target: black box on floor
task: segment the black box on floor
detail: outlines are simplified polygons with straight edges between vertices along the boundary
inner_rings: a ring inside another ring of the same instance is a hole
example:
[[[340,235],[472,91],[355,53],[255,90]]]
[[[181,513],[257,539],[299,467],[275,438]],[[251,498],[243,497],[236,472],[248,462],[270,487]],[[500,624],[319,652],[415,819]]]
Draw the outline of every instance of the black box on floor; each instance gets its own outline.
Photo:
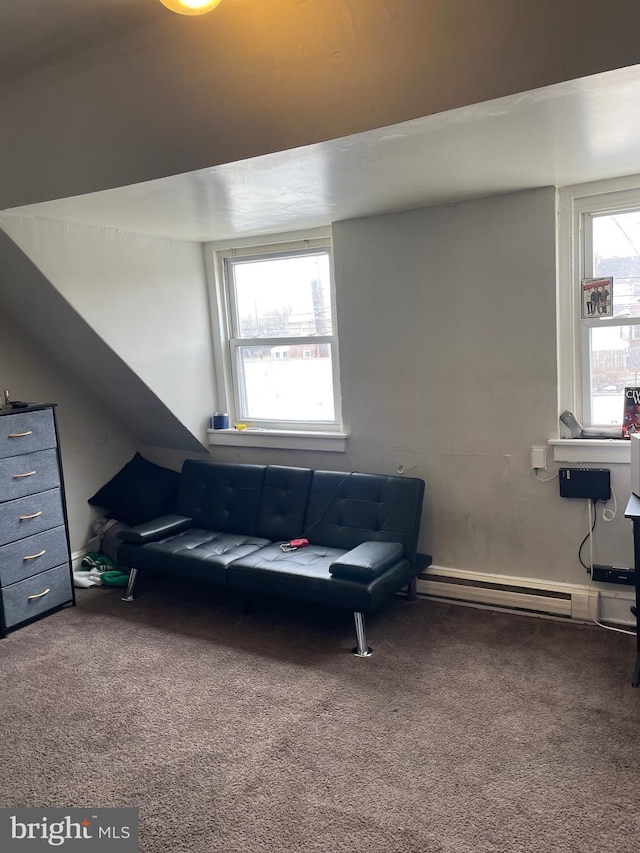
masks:
[[[610,469],[582,468],[560,468],[559,473],[559,488],[561,497],[586,499],[607,501],[611,498]]]
[[[618,567],[598,565],[597,564],[592,567],[592,576],[594,581],[631,585],[635,585],[635,570],[624,567]]]

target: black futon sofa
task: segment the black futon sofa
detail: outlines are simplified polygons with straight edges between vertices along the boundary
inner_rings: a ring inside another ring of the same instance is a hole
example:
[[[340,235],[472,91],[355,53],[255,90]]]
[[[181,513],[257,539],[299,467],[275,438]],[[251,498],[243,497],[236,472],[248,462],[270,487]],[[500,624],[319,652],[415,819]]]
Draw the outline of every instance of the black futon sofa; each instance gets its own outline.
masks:
[[[430,563],[430,557],[421,555],[418,567],[416,551],[425,484],[421,479],[372,474],[319,471],[289,466],[220,463],[211,461],[189,460],[183,463],[174,513],[123,531],[117,553],[119,565],[131,570],[125,600],[132,601],[139,572],[147,570],[234,589],[248,595],[263,594],[328,605],[354,611],[357,643],[354,653],[362,657],[371,654],[366,642],[364,617],[405,586],[414,598],[417,571]],[[287,551],[286,543],[305,536],[310,545]]]

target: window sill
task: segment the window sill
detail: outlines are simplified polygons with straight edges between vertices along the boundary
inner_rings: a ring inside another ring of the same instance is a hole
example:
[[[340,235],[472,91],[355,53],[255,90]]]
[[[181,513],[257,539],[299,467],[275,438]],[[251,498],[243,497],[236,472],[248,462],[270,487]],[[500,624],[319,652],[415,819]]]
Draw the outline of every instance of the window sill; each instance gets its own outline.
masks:
[[[551,439],[548,443],[553,447],[554,461],[558,462],[581,463],[613,463],[630,464],[630,442],[625,439]]]
[[[346,433],[255,429],[238,430],[234,429],[222,430],[207,429],[209,445],[235,446],[324,451],[345,452],[348,437]]]

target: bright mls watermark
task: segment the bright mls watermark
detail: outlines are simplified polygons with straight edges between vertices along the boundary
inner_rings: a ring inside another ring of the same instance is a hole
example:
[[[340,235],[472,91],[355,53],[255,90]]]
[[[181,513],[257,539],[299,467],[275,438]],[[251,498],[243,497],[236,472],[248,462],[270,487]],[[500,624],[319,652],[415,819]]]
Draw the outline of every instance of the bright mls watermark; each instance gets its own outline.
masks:
[[[139,853],[139,811],[135,808],[0,808],[0,850],[6,853],[50,851],[54,848],[81,853],[94,851],[116,853]]]

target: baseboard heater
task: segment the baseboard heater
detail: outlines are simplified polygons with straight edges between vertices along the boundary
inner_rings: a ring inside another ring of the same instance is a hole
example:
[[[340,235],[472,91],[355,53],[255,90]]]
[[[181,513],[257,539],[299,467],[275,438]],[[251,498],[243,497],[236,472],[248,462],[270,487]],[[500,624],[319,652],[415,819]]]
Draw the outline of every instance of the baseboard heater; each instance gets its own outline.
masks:
[[[518,585],[511,583],[484,580],[473,578],[447,575],[425,571],[418,576],[418,593],[431,597],[456,600],[461,603],[482,604],[487,606],[526,611],[532,613],[571,618],[572,614],[571,593]]]
[[[431,566],[418,576],[417,591],[419,596],[455,603],[514,611],[532,615],[589,622],[600,620],[635,627],[635,620],[628,609],[634,598],[634,589],[609,585],[610,589],[590,588],[588,583],[584,585],[541,581],[531,578],[520,578],[471,572],[435,566]]]

